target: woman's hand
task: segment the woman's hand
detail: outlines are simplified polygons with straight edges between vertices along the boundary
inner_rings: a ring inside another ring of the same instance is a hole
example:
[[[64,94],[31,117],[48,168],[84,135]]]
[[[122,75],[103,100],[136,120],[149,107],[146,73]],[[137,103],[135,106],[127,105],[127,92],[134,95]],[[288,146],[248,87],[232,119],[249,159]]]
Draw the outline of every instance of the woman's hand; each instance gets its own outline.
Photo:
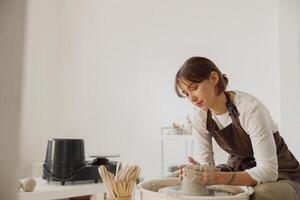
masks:
[[[200,163],[196,161],[190,156],[187,157],[189,162],[194,165],[200,165]]]
[[[201,185],[213,185],[217,184],[216,172],[214,168],[207,165],[187,165],[186,167],[185,165],[183,172],[183,176],[185,176],[190,177],[193,181],[194,182]]]
[[[190,156],[188,156],[188,160],[191,164],[192,165],[187,165],[183,167],[181,167],[181,176],[189,176],[193,179],[192,180],[199,184],[204,185],[212,185],[217,184],[216,173],[218,171],[216,168],[206,165],[200,165],[200,163],[196,161]]]
[[[179,178],[182,180],[183,179],[184,171],[183,169],[185,169],[183,168],[189,164],[183,164],[185,165],[180,165],[179,168],[178,172],[179,170]],[[190,164],[195,165],[200,165],[200,163],[199,163],[192,158],[193,157],[189,156],[187,157]]]

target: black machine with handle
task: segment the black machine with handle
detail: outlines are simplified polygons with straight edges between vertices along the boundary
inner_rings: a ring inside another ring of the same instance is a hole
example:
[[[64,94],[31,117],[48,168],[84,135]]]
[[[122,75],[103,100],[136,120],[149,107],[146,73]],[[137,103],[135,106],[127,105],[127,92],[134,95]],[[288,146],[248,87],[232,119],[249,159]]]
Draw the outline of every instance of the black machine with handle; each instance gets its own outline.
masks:
[[[87,181],[94,181],[96,184],[98,181],[102,181],[100,175],[99,177],[98,169],[100,165],[104,165],[110,172],[115,173],[117,164],[117,162],[110,161],[107,159],[102,157],[100,158],[96,158],[92,161],[86,161],[85,158],[84,143],[83,139],[63,139],[53,138],[48,140],[46,156],[43,166],[43,179],[50,181],[59,181],[63,186],[66,182]]]

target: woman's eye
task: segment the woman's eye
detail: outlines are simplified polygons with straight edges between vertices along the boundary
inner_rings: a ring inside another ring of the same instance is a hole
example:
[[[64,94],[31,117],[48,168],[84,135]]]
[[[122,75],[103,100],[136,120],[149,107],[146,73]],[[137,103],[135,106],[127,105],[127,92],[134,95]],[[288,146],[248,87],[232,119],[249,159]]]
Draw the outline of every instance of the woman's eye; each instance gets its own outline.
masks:
[[[199,87],[195,86],[190,87],[190,90],[195,90]]]

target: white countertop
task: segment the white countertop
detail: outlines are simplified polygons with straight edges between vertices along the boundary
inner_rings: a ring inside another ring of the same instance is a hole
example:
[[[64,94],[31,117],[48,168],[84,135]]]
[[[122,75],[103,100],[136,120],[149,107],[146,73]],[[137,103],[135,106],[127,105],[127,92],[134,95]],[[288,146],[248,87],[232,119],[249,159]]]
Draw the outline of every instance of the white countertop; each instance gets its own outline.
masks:
[[[99,196],[104,196],[105,188],[103,183],[91,183],[71,184],[61,185],[60,182],[51,182],[49,183],[41,178],[36,178],[37,184],[33,192],[25,192],[21,190],[17,193],[17,199],[20,200],[46,200],[59,199],[79,196],[90,195],[98,196],[97,198],[98,200]]]

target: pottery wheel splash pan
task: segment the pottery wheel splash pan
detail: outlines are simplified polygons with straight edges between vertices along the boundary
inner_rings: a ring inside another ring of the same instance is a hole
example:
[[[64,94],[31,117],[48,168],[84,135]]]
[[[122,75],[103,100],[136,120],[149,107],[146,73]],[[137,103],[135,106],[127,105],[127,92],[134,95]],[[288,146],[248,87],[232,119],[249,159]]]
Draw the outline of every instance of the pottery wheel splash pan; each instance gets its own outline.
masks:
[[[157,179],[143,182],[138,185],[137,190],[137,194],[138,200],[249,200],[250,196],[255,190],[251,187],[243,186],[239,186],[239,192],[235,192],[236,194],[231,193],[218,190],[223,186],[209,186],[208,188],[211,193],[207,196],[194,196],[181,193],[181,181],[176,178],[168,178],[166,179]]]

